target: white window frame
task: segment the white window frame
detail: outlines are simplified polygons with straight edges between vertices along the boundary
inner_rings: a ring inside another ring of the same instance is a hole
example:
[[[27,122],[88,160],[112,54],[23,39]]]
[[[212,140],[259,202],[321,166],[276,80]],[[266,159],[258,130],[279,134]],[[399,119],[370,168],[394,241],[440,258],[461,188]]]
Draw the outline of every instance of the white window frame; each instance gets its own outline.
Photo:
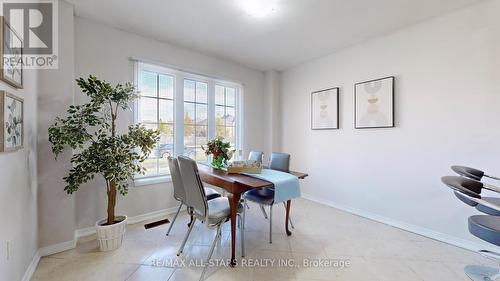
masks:
[[[189,72],[155,64],[136,61],[134,67],[134,82],[139,92],[142,90],[142,84],[140,72],[144,70],[158,73],[174,77],[174,145],[174,156],[183,155],[184,149],[184,81],[185,79],[208,83],[208,140],[213,139],[216,133],[215,114],[215,84],[227,87],[231,87],[235,89],[235,116],[236,120],[235,145],[234,149],[236,150],[235,159],[240,158],[243,145],[242,112],[243,105],[242,104],[243,86],[241,83],[228,81],[224,79],[213,78],[209,75],[196,74]],[[134,186],[142,186],[172,181],[170,175],[153,175],[134,179]],[[133,123],[137,124],[139,120],[138,111],[138,99],[133,103]]]

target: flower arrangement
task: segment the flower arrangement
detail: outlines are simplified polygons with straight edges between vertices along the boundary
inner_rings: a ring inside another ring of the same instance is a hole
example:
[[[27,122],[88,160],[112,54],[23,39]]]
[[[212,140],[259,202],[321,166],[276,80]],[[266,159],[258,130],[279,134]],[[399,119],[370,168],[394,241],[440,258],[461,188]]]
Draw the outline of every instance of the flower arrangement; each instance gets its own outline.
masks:
[[[212,161],[212,166],[217,169],[222,169],[232,157],[234,152],[230,147],[231,147],[230,143],[225,141],[223,137],[219,136],[212,140],[207,143],[206,147],[202,146],[202,148],[205,152],[207,156],[211,155],[213,156]]]

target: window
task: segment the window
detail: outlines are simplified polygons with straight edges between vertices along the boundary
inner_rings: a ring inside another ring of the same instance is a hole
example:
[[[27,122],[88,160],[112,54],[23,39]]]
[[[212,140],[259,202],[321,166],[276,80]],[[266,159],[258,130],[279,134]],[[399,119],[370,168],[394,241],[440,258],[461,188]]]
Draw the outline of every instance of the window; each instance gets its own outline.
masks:
[[[141,81],[140,94],[138,109],[138,121],[144,125],[149,129],[155,129],[160,131],[160,139],[152,153],[144,163],[145,168],[147,169],[145,177],[159,175],[164,175],[169,173],[167,157],[174,154],[174,77],[172,76],[144,70],[140,72],[140,76],[139,81]]]
[[[208,83],[186,79],[184,82],[184,154],[198,161],[208,160],[201,147],[208,142]]]
[[[143,164],[147,170],[146,175],[139,175],[135,178],[165,177],[169,175],[169,171],[167,157],[184,154],[198,161],[208,161],[207,157],[201,147],[216,136],[222,136],[227,139],[235,150],[239,150],[240,142],[238,135],[239,131],[238,119],[239,97],[241,86],[237,84],[148,64],[138,62],[136,66],[136,79],[140,97],[136,103],[135,110],[135,121],[144,124],[147,128],[160,130],[160,139],[156,147]]]
[[[236,139],[236,116],[235,112],[236,102],[236,89],[232,87],[227,87],[220,85],[215,85],[215,111],[216,133],[217,136],[221,136],[228,140],[234,147]]]

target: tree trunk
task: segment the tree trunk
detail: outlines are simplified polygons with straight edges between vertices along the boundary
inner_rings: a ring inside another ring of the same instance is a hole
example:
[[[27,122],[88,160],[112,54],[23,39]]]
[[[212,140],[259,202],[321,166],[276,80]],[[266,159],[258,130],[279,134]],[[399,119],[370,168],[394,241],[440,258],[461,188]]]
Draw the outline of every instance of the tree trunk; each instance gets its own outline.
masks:
[[[107,221],[107,225],[111,225],[115,223],[115,215],[116,195],[116,183],[114,179],[109,182],[108,201],[108,205],[107,214],[108,214]]]

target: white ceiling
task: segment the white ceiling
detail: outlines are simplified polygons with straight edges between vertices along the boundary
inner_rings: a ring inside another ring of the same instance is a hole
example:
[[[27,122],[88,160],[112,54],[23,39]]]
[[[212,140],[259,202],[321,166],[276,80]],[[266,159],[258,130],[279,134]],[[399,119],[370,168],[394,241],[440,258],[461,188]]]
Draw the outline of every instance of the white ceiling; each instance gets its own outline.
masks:
[[[66,0],[75,5],[76,14],[117,28],[181,46],[210,55],[230,60],[260,70],[283,70],[354,44],[448,12],[483,0],[276,0],[276,8],[270,15],[260,18],[251,17],[241,8],[240,1],[252,0],[88,0]]]

